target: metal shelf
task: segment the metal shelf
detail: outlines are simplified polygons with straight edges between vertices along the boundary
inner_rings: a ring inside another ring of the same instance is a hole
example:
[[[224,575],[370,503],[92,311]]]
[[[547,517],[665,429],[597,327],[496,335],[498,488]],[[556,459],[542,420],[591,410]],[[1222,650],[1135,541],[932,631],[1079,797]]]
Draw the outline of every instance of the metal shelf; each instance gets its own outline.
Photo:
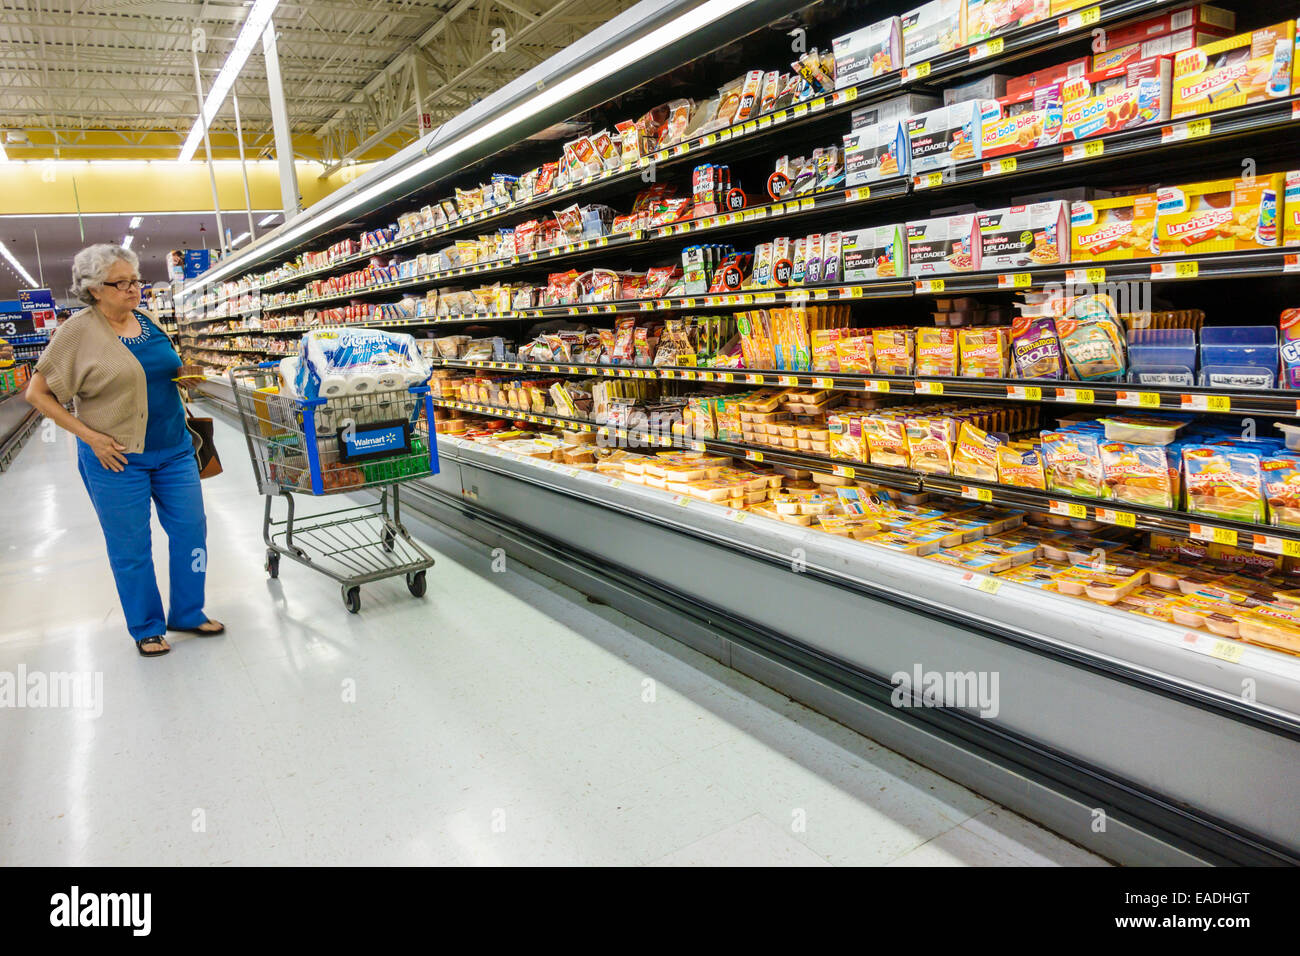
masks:
[[[633,441],[643,445],[713,452],[760,463],[780,464],[884,484],[911,492],[929,491],[1012,508],[1026,508],[1078,520],[1090,520],[1109,525],[1182,535],[1197,539],[1252,549],[1261,553],[1300,556],[1300,531],[1190,515],[1184,512],[1144,507],[1123,502],[1095,500],[1056,492],[1013,487],[946,475],[929,474],[766,447],[713,440],[696,440],[617,429],[559,416],[539,415],[454,400],[434,399],[436,405],[494,417],[503,417],[565,428],[594,431],[602,437]]]

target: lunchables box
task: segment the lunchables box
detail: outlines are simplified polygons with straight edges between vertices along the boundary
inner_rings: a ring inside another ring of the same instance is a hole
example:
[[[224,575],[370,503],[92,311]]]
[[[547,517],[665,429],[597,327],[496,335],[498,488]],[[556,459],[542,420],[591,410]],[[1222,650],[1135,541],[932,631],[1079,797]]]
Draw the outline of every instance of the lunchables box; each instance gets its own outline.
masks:
[[[907,222],[906,226],[908,274],[914,276],[939,275],[972,271],[974,267],[973,248],[977,242],[974,214],[961,214],[953,216]]]
[[[983,123],[980,154],[984,159],[1056,143],[1061,139],[1063,116],[1062,104],[1053,96],[1036,98],[1036,91],[1031,90],[1024,94],[1004,97],[996,101],[999,106],[999,115],[987,117]]]
[[[1170,116],[1171,99],[1172,57],[1158,56],[1088,74],[1082,79],[1063,83],[1063,111],[1061,141],[1070,141],[1119,131],[1166,119]]]
[[[1285,200],[1282,207],[1283,217],[1283,244],[1288,246],[1300,244],[1300,171],[1288,171],[1285,175],[1285,183],[1284,190]]]
[[[968,44],[983,40],[1003,31],[1043,20],[1051,15],[1051,0],[966,0],[966,40]]]
[[[903,224],[897,224],[845,231],[840,242],[844,259],[844,281],[857,282],[898,277],[908,273],[907,244]]]
[[[979,212],[975,217],[976,238],[972,246],[974,271],[993,270],[1057,264],[1063,261],[1062,253],[1070,235],[1066,204],[1060,200]]]
[[[1284,190],[1284,173],[1275,173],[1237,180],[1228,179],[1157,189],[1157,236],[1159,254],[1166,256],[1276,247],[1278,243],[1278,204]]]
[[[903,66],[902,27],[899,17],[891,17],[834,39],[832,43],[835,61],[835,85],[840,88],[899,69]]]
[[[1070,260],[1076,262],[1107,261],[1155,256],[1158,252],[1155,236],[1157,202],[1155,194],[1138,194],[1129,196],[1072,203],[1070,216],[1071,248]]]
[[[886,178],[910,175],[910,147],[904,122],[892,120],[865,127],[845,135],[843,139],[844,164],[846,173],[845,184],[851,188]]]
[[[1194,115],[1290,96],[1293,90],[1292,65],[1295,30],[1294,21],[1288,21],[1250,32],[1244,33],[1176,53],[1174,60],[1171,117]]]
[[[912,117],[907,121],[912,175],[949,168],[960,162],[977,159],[981,156],[984,123],[988,120],[996,120],[1000,115],[1000,108],[996,100],[972,100],[950,104]]]
[[[965,0],[932,0],[900,16],[904,66],[909,66],[957,49],[964,45],[965,39],[962,24],[962,17]]]

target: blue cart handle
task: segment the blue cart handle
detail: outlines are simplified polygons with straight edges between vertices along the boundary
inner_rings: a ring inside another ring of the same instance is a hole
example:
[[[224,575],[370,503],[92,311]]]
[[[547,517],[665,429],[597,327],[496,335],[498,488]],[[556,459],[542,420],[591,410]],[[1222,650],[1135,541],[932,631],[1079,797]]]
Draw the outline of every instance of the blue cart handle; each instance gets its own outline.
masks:
[[[256,367],[261,368],[267,369],[272,368],[278,368],[281,362],[275,361],[271,361],[269,362],[264,362],[258,363]]]

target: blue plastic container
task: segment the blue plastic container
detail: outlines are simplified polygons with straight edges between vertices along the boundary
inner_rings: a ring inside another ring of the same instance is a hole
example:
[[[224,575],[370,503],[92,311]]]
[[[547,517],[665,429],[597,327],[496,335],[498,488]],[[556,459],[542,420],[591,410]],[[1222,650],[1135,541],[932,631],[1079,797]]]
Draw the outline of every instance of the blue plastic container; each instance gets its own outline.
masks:
[[[1234,326],[1230,327],[1206,327],[1201,330],[1201,361],[1200,384],[1204,386],[1247,388],[1275,388],[1279,357],[1278,346],[1278,328],[1268,326]]]
[[[1129,367],[1127,380],[1131,383],[1153,385],[1194,385],[1197,360],[1196,334],[1192,329],[1143,329],[1130,332],[1128,338],[1128,357]]]

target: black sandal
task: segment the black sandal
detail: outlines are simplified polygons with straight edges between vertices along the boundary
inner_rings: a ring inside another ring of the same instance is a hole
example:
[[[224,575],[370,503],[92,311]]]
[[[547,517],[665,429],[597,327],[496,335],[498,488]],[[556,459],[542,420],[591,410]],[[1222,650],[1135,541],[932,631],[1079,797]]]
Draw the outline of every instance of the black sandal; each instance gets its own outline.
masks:
[[[165,644],[165,638],[160,635],[154,635],[140,640],[136,642],[137,650],[141,656],[150,657],[162,656],[168,653],[171,648]],[[148,650],[145,648],[158,648],[153,650]]]
[[[203,623],[215,623],[220,624],[216,630],[205,630],[201,627],[187,628],[169,628],[169,630],[182,633],[193,633],[203,637],[207,637],[216,636],[224,633],[225,629],[224,625],[210,619]]]

